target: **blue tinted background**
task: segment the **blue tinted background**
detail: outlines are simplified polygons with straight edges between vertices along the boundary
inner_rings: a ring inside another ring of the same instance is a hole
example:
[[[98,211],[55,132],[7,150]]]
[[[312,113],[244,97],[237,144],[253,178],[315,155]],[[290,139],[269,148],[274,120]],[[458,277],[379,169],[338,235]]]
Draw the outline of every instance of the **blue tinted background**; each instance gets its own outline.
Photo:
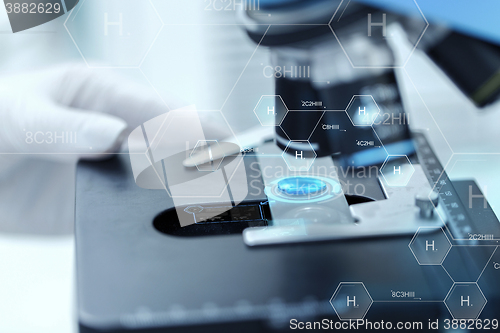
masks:
[[[461,32],[500,43],[500,25],[499,21],[500,9],[500,0],[481,0],[477,1],[465,0],[416,0],[424,15],[430,23],[444,23]],[[413,1],[403,0],[356,0],[356,1],[372,5],[373,6],[403,13],[415,13],[415,6]]]
[[[430,23],[440,23],[445,24],[460,32],[472,35],[481,38],[500,43],[500,0],[417,0],[417,3],[425,16]],[[376,7],[408,15],[415,15],[417,10],[413,0],[351,0],[370,5]],[[260,8],[266,8],[275,7],[280,5],[304,2],[310,3],[315,2],[323,2],[331,4],[335,0],[259,0]]]

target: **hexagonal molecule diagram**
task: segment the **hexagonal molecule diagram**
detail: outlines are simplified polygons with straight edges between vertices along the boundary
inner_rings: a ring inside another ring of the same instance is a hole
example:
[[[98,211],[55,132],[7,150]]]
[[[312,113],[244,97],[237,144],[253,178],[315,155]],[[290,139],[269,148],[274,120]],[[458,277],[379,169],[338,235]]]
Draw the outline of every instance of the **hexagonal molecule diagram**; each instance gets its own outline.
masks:
[[[450,250],[452,245],[442,228],[437,229],[433,227],[420,227],[410,242],[409,247],[417,261],[421,265],[441,265]]]
[[[331,299],[330,298],[330,303],[337,314],[340,320],[363,319],[373,302],[373,300],[362,282],[341,282],[338,286]]]
[[[459,283],[454,283],[446,297],[444,302],[450,313],[454,319],[475,319],[479,316],[487,302],[485,297],[478,285],[474,282],[457,282]]]
[[[288,111],[286,106],[282,99],[280,95],[265,95],[261,97],[254,110],[254,111],[262,126],[280,126]]]
[[[411,178],[415,170],[409,159],[406,155],[392,155],[388,156],[380,169],[380,172],[387,184],[387,185],[396,187],[399,186],[406,186]]]
[[[199,140],[190,154],[190,157],[197,156],[205,162],[196,163],[196,167],[198,171],[207,172],[211,172],[215,171],[219,169],[224,157],[214,160],[213,156],[218,152],[222,151],[221,147],[217,140]]]
[[[375,6],[365,5],[352,1],[340,1],[337,9],[329,24],[333,33],[338,40],[343,50],[353,67],[374,68],[400,67],[406,64],[421,38],[427,27],[428,23],[415,0],[392,0],[383,2],[405,7],[405,18],[403,22],[400,16],[383,9],[379,9]],[[392,27],[395,22],[402,23],[408,32],[406,36],[413,47],[400,52],[399,56],[395,57],[389,46],[388,41],[392,39],[392,43],[400,42],[397,37],[397,32]]]
[[[372,126],[375,120],[378,116],[380,112],[380,109],[371,95],[354,95],[346,109],[347,114],[354,126]]]
[[[89,67],[136,67],[140,66],[161,29],[163,24],[155,8],[149,0],[87,0],[82,2],[78,10],[71,13],[65,23],[65,27],[73,40],[78,50]]]
[[[309,170],[313,163],[317,155],[312,145],[307,141],[292,140],[288,143],[287,147],[283,150],[282,156],[288,167],[292,171],[305,171]]]

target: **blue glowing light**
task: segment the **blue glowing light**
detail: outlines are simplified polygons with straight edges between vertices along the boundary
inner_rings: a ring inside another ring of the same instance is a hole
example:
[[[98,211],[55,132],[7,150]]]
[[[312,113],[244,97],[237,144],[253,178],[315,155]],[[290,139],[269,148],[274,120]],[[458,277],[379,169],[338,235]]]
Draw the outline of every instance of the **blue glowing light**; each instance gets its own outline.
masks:
[[[321,179],[309,177],[291,177],[280,180],[277,185],[277,186],[280,191],[289,195],[308,195],[320,193],[326,190],[327,184],[323,181]]]

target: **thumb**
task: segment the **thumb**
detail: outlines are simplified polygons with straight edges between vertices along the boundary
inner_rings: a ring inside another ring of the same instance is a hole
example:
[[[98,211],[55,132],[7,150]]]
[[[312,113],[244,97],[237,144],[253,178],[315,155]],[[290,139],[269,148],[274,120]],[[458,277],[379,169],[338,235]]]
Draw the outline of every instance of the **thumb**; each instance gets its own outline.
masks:
[[[125,121],[112,115],[76,109],[49,103],[37,103],[36,108],[28,107],[32,110],[26,114],[17,123],[23,127],[15,127],[23,129],[24,135],[20,143],[21,147],[17,150],[25,154],[40,155],[47,158],[65,161],[71,161],[81,158],[97,159],[104,158],[118,150],[126,134],[127,125]]]
[[[65,113],[64,121],[70,122],[72,124],[67,128],[71,128],[76,140],[74,153],[78,158],[89,159],[101,159],[106,158],[110,155],[118,152],[128,133],[127,128],[127,123],[122,119],[112,115],[95,112],[81,111],[75,111],[73,110]]]

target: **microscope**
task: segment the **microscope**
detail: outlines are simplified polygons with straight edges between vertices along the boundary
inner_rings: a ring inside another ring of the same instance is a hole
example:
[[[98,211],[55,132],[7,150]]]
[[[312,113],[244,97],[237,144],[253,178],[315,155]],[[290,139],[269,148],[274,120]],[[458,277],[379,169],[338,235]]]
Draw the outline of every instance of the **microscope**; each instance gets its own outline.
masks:
[[[437,161],[423,134],[409,132],[410,115],[406,112],[394,70],[404,65],[415,48],[421,49],[456,85],[476,106],[483,107],[497,100],[500,93],[500,85],[495,77],[500,65],[500,46],[465,35],[439,25],[429,25],[416,3],[402,16],[375,7],[376,2],[364,2],[319,0],[315,1],[261,1],[259,10],[249,7],[239,11],[238,18],[244,26],[249,37],[261,47],[270,47],[275,79],[275,105],[258,105],[255,111],[259,119],[275,118],[275,144],[280,148],[287,167],[294,171],[305,171],[300,178],[264,180],[270,201],[269,206],[274,218],[308,225],[304,228],[280,227],[283,233],[299,233],[289,238],[300,242],[310,240],[414,233],[423,222],[437,227],[456,213],[442,211],[447,204],[441,202],[440,193],[451,192],[438,184],[449,184],[442,166],[428,164],[426,160]],[[268,228],[244,230],[245,243],[254,245],[287,242],[279,237],[276,229],[271,234]],[[340,177],[348,170],[365,169],[373,166],[379,170],[367,178],[376,179],[383,190],[382,196],[376,193],[355,193],[356,186],[371,188],[378,186],[365,179],[361,181],[355,177]],[[303,187],[313,187],[313,193],[333,194],[334,200],[320,212],[312,213],[321,203],[311,203],[311,195],[305,195]],[[397,42],[390,28],[397,24],[405,35],[411,54],[395,54],[394,47]],[[331,182],[312,171],[314,165],[332,159],[337,173]],[[455,228],[456,239],[464,239],[468,226],[461,226],[455,221],[450,228]],[[282,191],[281,186],[300,188],[297,193],[307,197],[303,200]],[[340,205],[334,190],[339,182],[347,201]],[[321,221],[333,220],[343,221],[332,229],[329,222],[319,227]],[[261,158],[259,162],[267,167],[280,163]],[[490,225],[495,231],[499,227],[494,220]],[[319,185],[310,183],[322,179]],[[354,187],[344,186],[352,182]]]
[[[429,25],[416,5],[413,14],[396,14],[377,7],[377,0],[261,0],[239,11],[238,18],[249,36],[258,46],[271,48],[276,94],[261,99],[254,111],[263,125],[274,127],[274,141],[187,169],[181,163],[199,149],[203,126],[189,109],[146,123],[129,136],[130,153],[104,161],[80,161],[76,177],[75,232],[76,236],[78,315],[80,332],[100,332],[219,331],[277,332],[297,328],[298,323],[313,322],[341,323],[356,321],[428,322],[432,320],[483,320],[495,318],[500,301],[498,275],[500,223],[474,180],[451,181],[423,133],[410,132],[411,115],[406,112],[394,71],[408,60],[394,51],[391,25],[398,24],[411,46],[421,48],[470,100],[482,108],[499,98],[500,46],[438,25]],[[207,155],[216,154],[233,144],[205,136]],[[192,143],[168,154],[157,138]],[[454,290],[469,288],[472,307],[454,309],[461,302]]]
[[[276,127],[276,144],[284,151],[289,141],[308,139],[313,148],[306,154],[320,156],[341,155],[344,163],[362,166],[384,161],[386,154],[377,154],[370,142],[377,146],[383,144],[389,155],[411,155],[414,151],[408,126],[409,116],[405,112],[394,71],[404,65],[410,55],[396,57],[391,46],[395,39],[388,33],[391,25],[398,24],[404,29],[410,47],[422,49],[442,71],[460,88],[463,93],[479,107],[483,107],[497,100],[500,93],[500,85],[495,77],[500,65],[500,46],[468,36],[438,25],[429,25],[416,4],[405,16],[388,12],[359,2],[334,0],[292,1],[260,1],[259,11],[251,7],[239,12],[239,21],[244,24],[247,34],[255,43],[271,49],[276,79],[276,119],[286,119]],[[329,110],[346,110],[348,117],[340,113]],[[362,160],[356,157],[362,152],[368,151]],[[296,153],[293,143],[287,153]],[[347,130],[340,132],[331,129],[337,127]],[[287,109],[297,111],[286,115]],[[360,108],[360,104],[367,104],[368,108]],[[369,144],[358,144],[361,140]],[[327,111],[322,113],[306,111]]]

